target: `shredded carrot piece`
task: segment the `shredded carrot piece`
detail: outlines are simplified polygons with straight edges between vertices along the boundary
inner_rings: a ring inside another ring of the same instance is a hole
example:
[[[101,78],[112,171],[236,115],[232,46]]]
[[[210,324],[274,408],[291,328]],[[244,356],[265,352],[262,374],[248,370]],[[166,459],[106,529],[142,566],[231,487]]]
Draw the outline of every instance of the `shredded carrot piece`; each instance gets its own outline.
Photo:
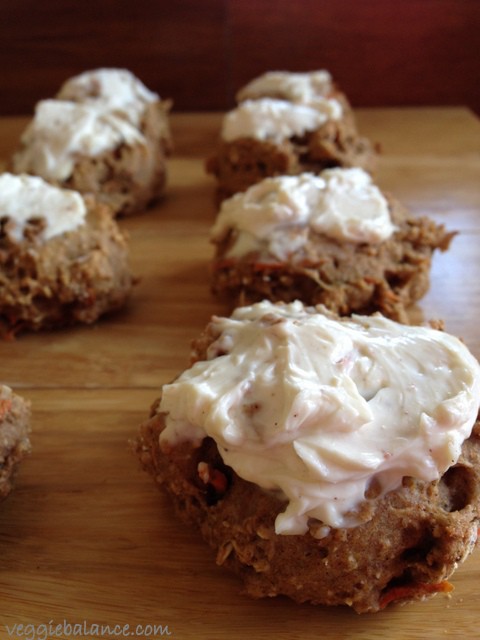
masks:
[[[423,583],[405,586],[394,587],[385,593],[380,599],[379,603],[381,610],[389,604],[394,601],[408,599],[414,599],[415,597],[437,593],[449,593],[454,589],[453,585],[447,581],[441,581],[443,582],[433,584]]]
[[[9,399],[2,399],[4,400],[0,400],[0,420],[4,418],[9,411],[12,405],[12,401]]]
[[[226,492],[228,483],[225,474],[206,463],[202,462],[198,464],[198,472],[200,477],[204,484],[208,484],[212,486],[218,494],[223,494]]]
[[[222,494],[226,492],[227,486],[227,479],[225,475],[221,472],[216,469],[212,469],[210,476],[210,483],[215,489],[217,493]]]

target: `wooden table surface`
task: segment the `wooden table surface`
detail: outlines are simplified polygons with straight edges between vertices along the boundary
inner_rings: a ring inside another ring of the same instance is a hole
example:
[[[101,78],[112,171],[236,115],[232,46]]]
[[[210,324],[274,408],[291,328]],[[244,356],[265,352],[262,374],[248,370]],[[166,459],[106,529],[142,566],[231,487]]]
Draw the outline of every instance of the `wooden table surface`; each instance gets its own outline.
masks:
[[[132,270],[141,278],[127,309],[92,326],[21,336],[16,341],[0,343],[0,379],[33,403],[33,452],[20,469],[15,490],[0,507],[0,639],[20,636],[15,624],[34,625],[39,639],[46,626],[64,625],[52,637],[74,638],[72,625],[129,625],[130,637],[143,637],[137,625],[163,625],[148,637],[181,639],[346,639],[479,638],[477,615],[480,602],[480,549],[455,573],[452,597],[439,595],[428,602],[390,608],[378,614],[360,616],[346,609],[298,605],[282,598],[254,602],[241,594],[238,579],[215,565],[212,554],[194,532],[186,529],[172,516],[169,503],[139,466],[128,445],[162,385],[187,365],[190,341],[203,329],[211,314],[227,311],[209,295],[208,262],[212,254],[207,234],[214,217],[213,181],[203,173],[203,158],[215,145],[220,122],[219,114],[174,114],[171,121],[177,150],[171,159],[168,195],[160,205],[142,215],[119,222],[130,233]],[[412,318],[443,318],[447,330],[462,337],[480,359],[480,193],[480,124],[466,108],[358,110],[360,131],[382,144],[383,152],[377,181],[418,214],[426,214],[460,232],[448,252],[434,257],[430,292],[413,311]],[[26,119],[0,119],[0,158],[5,159],[13,149]]]

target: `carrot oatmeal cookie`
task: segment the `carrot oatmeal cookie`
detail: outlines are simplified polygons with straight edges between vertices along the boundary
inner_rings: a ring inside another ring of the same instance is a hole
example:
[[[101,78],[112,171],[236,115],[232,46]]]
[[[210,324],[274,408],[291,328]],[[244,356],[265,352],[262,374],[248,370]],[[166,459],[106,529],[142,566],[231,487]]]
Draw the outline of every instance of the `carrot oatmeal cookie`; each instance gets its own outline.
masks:
[[[78,192],[60,189],[35,176],[21,176],[5,173],[0,175],[0,327],[4,333],[15,333],[25,329],[34,330],[58,327],[75,323],[93,323],[100,315],[120,307],[125,303],[132,286],[132,278],[127,261],[127,242],[107,206],[98,204],[90,197],[82,197]]]
[[[326,71],[301,74],[282,72],[271,72],[254,80],[240,91],[237,97],[241,103],[224,117],[220,143],[216,151],[206,162],[206,170],[217,179],[217,193],[220,200],[242,191],[266,177],[281,175],[293,175],[307,171],[317,173],[328,167],[360,167],[370,172],[375,168],[376,150],[369,140],[359,135],[352,109],[345,95],[336,88]]]
[[[121,69],[99,69],[86,72],[69,80],[63,85],[55,99],[43,100],[37,104],[34,118],[22,135],[20,145],[11,162],[11,168],[14,173],[27,173],[39,176],[57,186],[94,194],[100,202],[108,204],[117,215],[126,215],[141,211],[163,194],[166,182],[167,158],[171,148],[171,139],[168,120],[169,103],[150,91],[129,71]]]
[[[406,308],[428,291],[432,253],[437,249],[446,250],[454,233],[447,233],[443,227],[424,217],[413,217],[396,199],[382,193],[365,171],[357,168],[345,169],[337,168],[324,171],[318,175],[306,173],[295,176],[268,178],[223,202],[210,235],[217,250],[212,265],[212,288],[214,293],[235,305],[267,299],[288,302],[299,299],[308,304],[323,304],[341,315],[379,311],[392,318],[407,321]]]
[[[29,434],[30,430],[30,404],[20,396],[14,393],[8,386],[0,384],[0,501],[4,499],[11,491],[16,470],[20,462],[30,450]]]
[[[389,603],[419,600],[454,588],[446,580],[475,547],[480,514],[480,424],[477,419],[480,401],[480,365],[460,340],[427,326],[409,327],[380,316],[340,318],[321,308],[304,307],[299,301],[288,304],[264,302],[236,309],[230,318],[213,317],[204,334],[193,345],[192,366],[163,388],[161,397],[152,407],[150,419],[143,424],[137,446],[142,465],[172,497],[176,510],[188,526],[194,525],[216,553],[217,562],[241,576],[247,594],[256,598],[283,594],[299,602],[349,606],[358,613],[377,612]]]

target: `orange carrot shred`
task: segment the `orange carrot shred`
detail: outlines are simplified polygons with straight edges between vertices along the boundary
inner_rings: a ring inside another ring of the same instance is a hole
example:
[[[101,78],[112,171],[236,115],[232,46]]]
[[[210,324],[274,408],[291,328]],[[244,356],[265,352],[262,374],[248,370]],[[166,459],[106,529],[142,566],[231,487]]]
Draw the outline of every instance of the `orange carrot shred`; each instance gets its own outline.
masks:
[[[198,472],[201,479],[204,483],[212,486],[218,494],[223,494],[226,492],[228,483],[225,474],[206,463],[202,462],[199,463]]]
[[[2,399],[4,400],[0,400],[0,420],[3,419],[10,409],[12,405],[12,401],[9,399]]]
[[[443,582],[432,584],[426,583],[422,583],[411,585],[394,587],[385,593],[380,599],[379,603],[381,610],[389,604],[394,601],[408,599],[412,599],[419,596],[436,593],[449,593],[454,589],[453,585],[447,581],[441,581]]]

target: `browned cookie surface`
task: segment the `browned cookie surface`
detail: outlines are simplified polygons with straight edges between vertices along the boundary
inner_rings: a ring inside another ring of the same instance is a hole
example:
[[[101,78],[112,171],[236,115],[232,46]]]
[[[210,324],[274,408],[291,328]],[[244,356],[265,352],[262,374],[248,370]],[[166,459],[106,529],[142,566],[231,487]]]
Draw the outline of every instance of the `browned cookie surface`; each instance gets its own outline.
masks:
[[[329,529],[314,521],[305,535],[276,535],[274,526],[275,518],[287,505],[277,497],[238,477],[232,469],[224,465],[213,440],[206,438],[198,448],[187,442],[170,450],[159,446],[159,436],[164,426],[163,415],[153,412],[153,416],[143,425],[137,447],[142,464],[171,496],[176,510],[185,523],[196,526],[216,554],[217,563],[226,566],[242,578],[246,593],[256,598],[284,594],[296,601],[330,605],[349,605],[358,613],[377,612],[390,602],[418,600],[452,588],[446,581],[475,544],[480,513],[480,422],[476,423],[472,436],[464,443],[461,458],[439,481],[428,483],[405,477],[403,487],[365,505],[366,522],[354,528]]]
[[[425,217],[414,217],[394,198],[388,197],[391,220],[398,228],[391,238],[375,245],[340,242],[310,229],[305,248],[293,253],[288,261],[280,261],[272,256],[251,252],[243,256],[231,258],[225,256],[237,233],[233,230],[217,246],[212,266],[212,290],[218,296],[236,303],[247,304],[265,299],[288,302],[298,299],[309,305],[322,304],[340,315],[378,311],[396,320],[406,321],[406,308],[424,295],[428,290],[432,255],[436,249],[446,250],[455,234],[446,231],[444,227]]]
[[[216,150],[206,161],[206,172],[216,177],[218,197],[222,199],[243,191],[265,178],[283,175],[295,175],[306,171],[319,173],[325,169],[335,167],[358,167],[374,173],[377,154],[371,142],[358,134],[353,118],[347,115],[342,121],[328,121],[317,130],[296,138],[285,139],[281,143],[244,137],[227,142],[221,142]]]
[[[0,229],[0,324],[4,332],[17,332],[25,329],[34,330],[64,326],[79,322],[92,323],[102,314],[118,308],[124,304],[131,290],[132,278],[128,263],[127,242],[107,207],[90,202],[86,223],[73,230],[44,241],[41,237],[41,220],[32,224],[31,232],[20,242],[16,242]]]
[[[27,402],[4,385],[0,385],[0,500],[4,499],[11,490],[16,469],[20,461],[30,450],[29,432],[30,428],[30,408]]]

